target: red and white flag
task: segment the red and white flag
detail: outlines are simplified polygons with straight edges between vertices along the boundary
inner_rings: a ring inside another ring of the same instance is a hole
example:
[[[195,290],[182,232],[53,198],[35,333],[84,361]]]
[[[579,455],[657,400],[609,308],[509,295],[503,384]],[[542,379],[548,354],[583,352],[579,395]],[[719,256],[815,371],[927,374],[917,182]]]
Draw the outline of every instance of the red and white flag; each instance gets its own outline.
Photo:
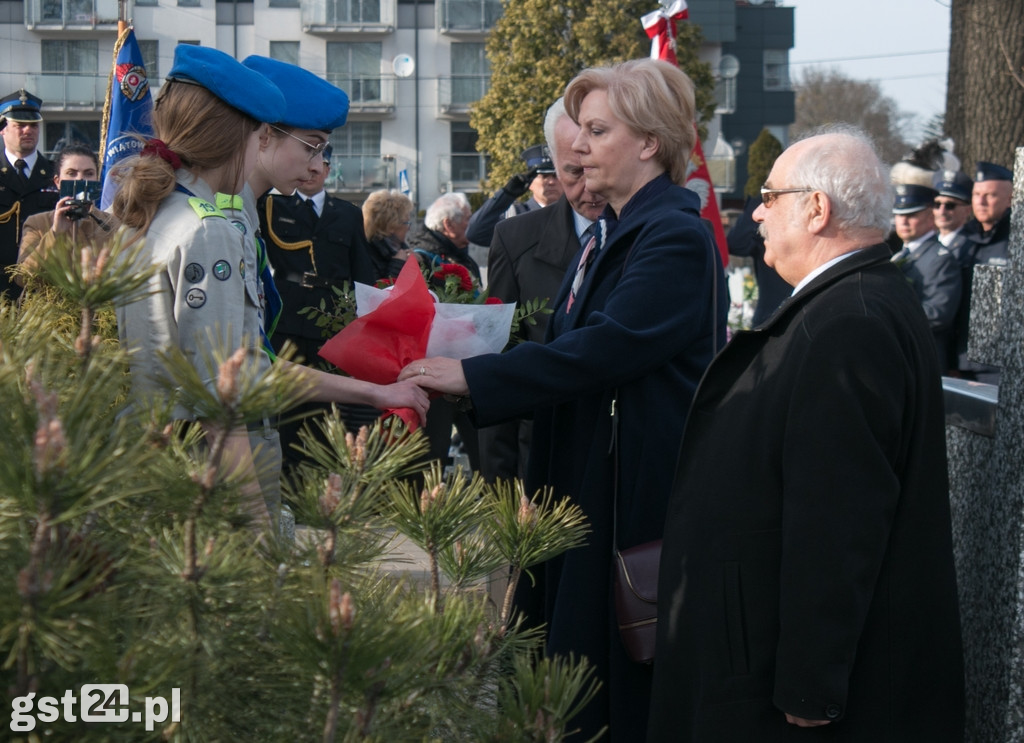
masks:
[[[668,6],[644,15],[640,20],[648,36],[652,39],[651,58],[665,61],[678,65],[676,53],[677,22],[689,18],[686,0],[676,0]],[[698,137],[693,151],[686,186],[697,193],[702,201],[701,216],[710,223],[724,265],[728,265],[728,249],[717,201],[703,152],[702,145]]]

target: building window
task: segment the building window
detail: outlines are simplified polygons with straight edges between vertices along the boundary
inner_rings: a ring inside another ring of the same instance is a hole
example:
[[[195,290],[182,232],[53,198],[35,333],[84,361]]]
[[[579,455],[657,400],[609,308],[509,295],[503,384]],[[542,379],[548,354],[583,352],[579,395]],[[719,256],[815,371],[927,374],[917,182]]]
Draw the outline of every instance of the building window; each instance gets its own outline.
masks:
[[[296,65],[299,65],[299,52],[300,42],[296,41],[269,41],[269,55],[272,59]]]
[[[381,156],[381,122],[354,122],[350,121],[342,128],[331,133],[331,142],[333,149],[330,174],[326,187],[328,191],[367,191],[384,187],[387,177],[387,165]]]
[[[459,106],[465,106],[474,103],[483,97],[489,86],[490,76],[490,68],[486,55],[484,43],[452,43],[451,50],[452,93],[451,104]]]
[[[100,123],[97,119],[92,121],[78,121],[44,122],[45,138],[48,153],[55,154],[66,145],[73,143],[81,143],[91,148],[96,153],[102,148],[99,141],[100,131]]]
[[[372,24],[381,22],[381,0],[326,0],[325,8],[326,14],[326,24],[331,25]]]
[[[326,79],[348,93],[351,103],[381,102],[381,84],[380,61],[382,57],[382,46],[380,42],[327,42]]]
[[[96,74],[98,70],[98,40],[41,40],[42,62],[42,72],[47,73]]]
[[[765,49],[764,54],[764,91],[782,91],[790,89],[788,50],[779,50]]]
[[[159,6],[159,0],[134,0],[134,6]]]
[[[486,157],[477,151],[478,133],[466,122],[452,122],[450,135],[451,147],[451,163],[450,167],[451,181],[460,183],[467,182],[477,184],[486,178]]]
[[[159,57],[158,52],[159,44],[158,40],[150,40],[136,39],[142,56],[143,63],[147,76],[151,83],[159,78]]]
[[[201,0],[177,0],[177,5],[180,7],[197,7],[201,6]]]
[[[199,46],[200,42],[197,40],[180,40],[176,43],[181,44],[190,45],[194,45]]]
[[[490,30],[501,16],[502,12],[502,5],[500,0],[438,0],[439,12],[441,16],[440,25],[442,29],[452,31],[485,31]]]

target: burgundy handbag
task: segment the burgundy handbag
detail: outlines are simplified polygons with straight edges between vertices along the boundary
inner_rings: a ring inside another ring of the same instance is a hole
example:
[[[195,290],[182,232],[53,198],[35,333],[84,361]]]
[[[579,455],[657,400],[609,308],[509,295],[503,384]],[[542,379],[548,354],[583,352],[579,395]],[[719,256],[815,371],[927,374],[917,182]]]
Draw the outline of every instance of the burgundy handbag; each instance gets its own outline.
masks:
[[[654,658],[657,623],[657,609],[658,575],[662,540],[655,540],[620,551],[616,549],[614,565],[614,595],[616,616],[620,635],[628,655],[634,662],[647,664],[652,662]]]

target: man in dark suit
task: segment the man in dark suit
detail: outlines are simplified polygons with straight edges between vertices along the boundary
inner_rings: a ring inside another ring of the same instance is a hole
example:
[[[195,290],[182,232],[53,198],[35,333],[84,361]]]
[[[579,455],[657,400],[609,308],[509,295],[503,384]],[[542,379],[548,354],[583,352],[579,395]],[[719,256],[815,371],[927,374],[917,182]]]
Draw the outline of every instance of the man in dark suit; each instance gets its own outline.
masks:
[[[666,520],[660,572],[658,630],[649,741],[683,743],[826,741],[919,741],[961,743],[964,733],[963,659],[949,507],[941,378],[928,324],[918,300],[884,245],[892,205],[887,172],[866,135],[846,128],[798,142],[783,153],[773,167],[754,216],[765,237],[766,260],[795,290],[768,322],[753,331],[738,332],[708,368],[695,395],[683,439]],[[739,464],[730,457],[734,451],[751,453]]]
[[[322,299],[330,309],[335,296],[331,287],[340,287],[346,282],[374,283],[375,275],[364,230],[361,210],[353,204],[326,194],[324,185],[329,173],[332,149],[329,144],[323,151],[320,168],[313,168],[311,177],[292,196],[270,193],[259,200],[260,230],[265,237],[268,257],[282,302],[282,310],[271,341],[278,351],[289,340],[307,365],[315,366],[321,361],[317,353],[325,340],[313,317],[299,314],[303,308],[319,306]],[[303,457],[289,445],[298,442],[297,434],[304,421],[282,423],[280,430],[286,464],[293,465]],[[364,406],[340,405],[347,427],[370,424],[380,412]],[[301,406],[301,412],[323,410],[323,405],[309,404]]]
[[[508,303],[547,298],[550,307],[571,261],[590,235],[588,228],[598,219],[606,204],[604,199],[586,190],[579,156],[571,147],[579,128],[567,114],[561,98],[548,109],[545,120],[545,131],[554,169],[565,194],[552,205],[499,222],[495,229],[488,258],[488,294]],[[479,429],[481,474],[491,483],[498,478],[524,477],[530,439],[531,421],[521,420]],[[521,330],[529,341],[543,342],[549,316],[540,314],[535,325],[528,325]]]
[[[41,99],[22,89],[0,99],[0,127],[4,144],[4,158],[0,165],[0,293],[6,292],[12,298],[20,294],[20,287],[12,281],[7,269],[17,262],[22,225],[29,216],[55,209],[59,193],[54,181],[55,169],[53,163],[37,151],[41,121]]]
[[[961,295],[961,269],[956,256],[939,241],[935,224],[933,204],[938,195],[936,190],[921,185],[902,184],[895,186],[896,194],[893,209],[895,232],[903,242],[902,248],[892,259],[911,283],[921,302],[933,334],[942,373],[955,366],[953,342],[953,326]]]

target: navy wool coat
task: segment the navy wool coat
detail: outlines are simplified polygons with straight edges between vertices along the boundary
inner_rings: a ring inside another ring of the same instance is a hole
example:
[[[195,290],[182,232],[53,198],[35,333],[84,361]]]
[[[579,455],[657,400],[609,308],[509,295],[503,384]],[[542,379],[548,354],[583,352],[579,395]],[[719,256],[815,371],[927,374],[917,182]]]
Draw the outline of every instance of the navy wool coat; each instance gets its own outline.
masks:
[[[820,274],[756,330],[737,334],[710,366],[695,397],[683,441],[665,531],[660,573],[658,639],[649,741],[659,743],[771,743],[825,741],[852,743],[961,743],[964,723],[963,661],[948,496],[943,401],[937,358],[921,304],[882,244],[852,255]],[[784,711],[799,717],[832,722],[807,730],[785,722]]]
[[[694,389],[713,352],[713,329],[717,329],[719,348],[724,341],[728,303],[721,264],[710,235],[699,219],[699,199],[691,192],[666,182],[661,192],[623,209],[622,219],[591,266],[570,313],[566,312],[567,297],[579,255],[573,260],[553,306],[547,344],[523,343],[502,355],[481,356],[462,362],[479,425],[487,425],[533,412],[535,420],[527,483],[531,489],[549,484],[558,496],[568,495],[583,509],[591,529],[587,544],[532,570],[539,580],[534,591],[525,575],[516,601],[532,622],[547,622],[547,653],[586,655],[604,685],[599,696],[577,720],[585,735],[594,735],[602,725],[610,725],[612,741],[643,740],[651,669],[628,661],[615,625],[611,589],[613,462],[608,450],[611,436],[610,406],[616,389],[620,414],[618,546],[624,548],[660,537],[680,439]]]

